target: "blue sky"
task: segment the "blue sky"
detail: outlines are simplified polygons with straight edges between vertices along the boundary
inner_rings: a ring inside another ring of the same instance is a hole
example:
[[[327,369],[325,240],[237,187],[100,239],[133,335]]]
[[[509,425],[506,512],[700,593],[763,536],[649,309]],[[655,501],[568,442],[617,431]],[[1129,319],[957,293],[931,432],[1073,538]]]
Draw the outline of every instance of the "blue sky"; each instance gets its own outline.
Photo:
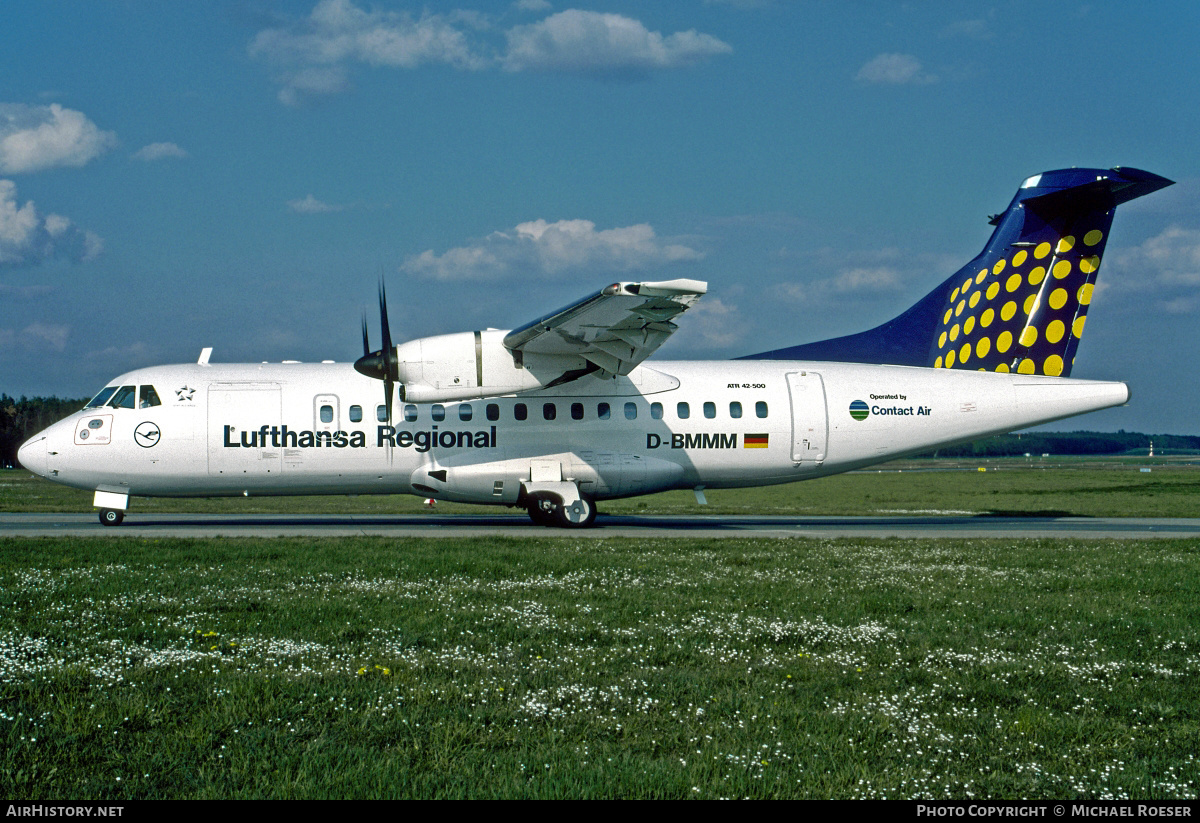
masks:
[[[660,356],[725,358],[858,331],[892,318],[975,255],[988,238],[987,216],[1003,209],[1025,176],[1062,166],[1139,166],[1179,184],[1119,209],[1073,376],[1129,381],[1134,403],[1059,426],[1200,434],[1196,320],[1200,307],[1200,101],[1199,14],[1192,3],[862,2],[677,0],[671,3],[429,2],[38,2],[8,0],[0,12],[0,392],[89,396],[119,372],[156,363],[192,361],[208,345],[215,361],[352,360],[360,354],[360,315],[367,308],[377,344],[376,282],[386,276],[393,333],[399,339],[484,327],[511,328],[616,279],[707,279],[710,290]]]

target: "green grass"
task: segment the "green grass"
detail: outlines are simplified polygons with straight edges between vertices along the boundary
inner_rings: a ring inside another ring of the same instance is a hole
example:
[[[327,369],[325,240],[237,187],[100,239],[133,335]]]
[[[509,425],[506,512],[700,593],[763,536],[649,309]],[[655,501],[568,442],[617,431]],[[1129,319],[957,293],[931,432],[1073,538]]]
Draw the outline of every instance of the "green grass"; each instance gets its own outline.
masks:
[[[1140,471],[1147,459],[1014,459],[977,461],[923,460],[892,464],[884,471],[857,472],[783,486],[748,489],[706,491],[709,505],[700,507],[690,491],[671,492],[626,500],[601,502],[603,513],[824,515],[1002,514],[1060,516],[1200,517],[1200,466],[1159,460],[1149,474]],[[421,499],[406,495],[389,496],[195,499],[132,499],[130,512],[261,513],[415,513],[421,510]],[[0,511],[91,511],[93,493],[59,486],[21,471],[0,471]],[[496,509],[439,502],[441,512],[488,512]]]
[[[1190,541],[676,540],[567,539],[293,540],[0,539],[0,794],[29,800],[264,797],[680,797],[1192,798],[1200,786],[1200,549]]]

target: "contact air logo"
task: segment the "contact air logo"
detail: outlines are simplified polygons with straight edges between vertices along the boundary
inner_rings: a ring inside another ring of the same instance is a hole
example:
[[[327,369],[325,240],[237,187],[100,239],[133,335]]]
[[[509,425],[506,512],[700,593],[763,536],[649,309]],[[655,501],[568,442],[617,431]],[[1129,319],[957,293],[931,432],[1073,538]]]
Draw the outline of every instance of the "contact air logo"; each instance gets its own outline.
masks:
[[[870,413],[870,409],[867,403],[861,400],[854,400],[849,407],[849,411],[852,418],[858,421],[866,420]]]

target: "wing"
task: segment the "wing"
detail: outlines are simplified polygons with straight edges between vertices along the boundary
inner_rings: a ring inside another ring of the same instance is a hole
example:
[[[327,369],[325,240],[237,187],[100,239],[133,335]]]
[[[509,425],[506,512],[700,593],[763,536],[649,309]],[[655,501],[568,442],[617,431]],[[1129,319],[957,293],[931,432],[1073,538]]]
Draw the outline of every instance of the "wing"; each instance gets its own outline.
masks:
[[[671,320],[692,306],[707,290],[706,282],[684,279],[670,281],[639,283],[615,283],[592,295],[509,332],[502,343],[516,355],[572,355],[584,358],[595,367],[611,376],[626,375],[661,346],[678,327]]]

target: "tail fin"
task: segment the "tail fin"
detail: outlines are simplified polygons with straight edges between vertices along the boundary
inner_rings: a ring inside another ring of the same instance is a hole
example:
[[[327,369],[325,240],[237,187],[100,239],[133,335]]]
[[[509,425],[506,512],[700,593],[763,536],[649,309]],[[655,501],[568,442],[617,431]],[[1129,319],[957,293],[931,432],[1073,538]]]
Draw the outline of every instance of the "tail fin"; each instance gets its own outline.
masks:
[[[902,315],[874,329],[853,335],[758,354],[746,359],[801,359],[890,364],[1069,376],[1083,328],[1116,206],[1172,184],[1170,180],[1144,171],[1120,167],[1109,170],[1069,169],[1046,172],[1025,180],[1007,210],[989,221],[996,227],[983,252]]]

